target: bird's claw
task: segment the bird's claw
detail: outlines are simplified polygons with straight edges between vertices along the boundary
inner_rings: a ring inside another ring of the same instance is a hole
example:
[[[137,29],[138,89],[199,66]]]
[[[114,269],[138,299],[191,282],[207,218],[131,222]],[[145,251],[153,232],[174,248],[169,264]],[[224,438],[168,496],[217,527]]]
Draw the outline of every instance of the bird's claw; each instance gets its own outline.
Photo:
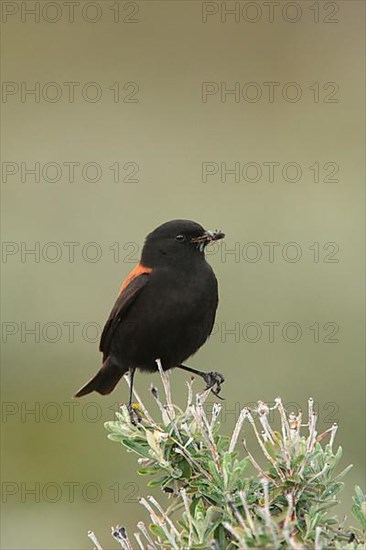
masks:
[[[222,386],[225,380],[224,376],[220,373],[215,371],[211,371],[207,373],[203,376],[203,377],[206,383],[206,390],[210,389],[215,396],[222,400],[224,400],[225,399],[218,395],[221,392]]]
[[[134,404],[130,404],[126,406],[129,414],[131,424],[135,426],[142,421],[142,417],[140,411],[138,407],[134,406]]]

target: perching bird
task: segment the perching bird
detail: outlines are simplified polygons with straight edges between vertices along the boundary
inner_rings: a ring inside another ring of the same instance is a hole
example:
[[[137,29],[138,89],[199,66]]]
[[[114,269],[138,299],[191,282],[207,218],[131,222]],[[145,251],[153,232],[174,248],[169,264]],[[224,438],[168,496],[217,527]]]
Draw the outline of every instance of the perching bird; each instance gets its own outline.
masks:
[[[133,422],[132,392],[135,370],[154,372],[158,370],[156,360],[160,359],[163,370],[178,368],[200,375],[217,396],[225,379],[220,373],[213,371],[206,373],[187,366],[182,363],[192,355],[205,343],[213,327],[218,301],[218,287],[215,274],[205,258],[205,248],[209,243],[224,238],[222,231],[205,231],[200,224],[187,220],[173,220],[163,224],[150,233],[145,240],[140,261],[125,280],[101,335],[100,350],[103,354],[103,364],[95,376],[76,393],[75,397],[80,397],[94,391],[104,395],[111,393],[123,375],[129,371],[131,382],[128,409]]]

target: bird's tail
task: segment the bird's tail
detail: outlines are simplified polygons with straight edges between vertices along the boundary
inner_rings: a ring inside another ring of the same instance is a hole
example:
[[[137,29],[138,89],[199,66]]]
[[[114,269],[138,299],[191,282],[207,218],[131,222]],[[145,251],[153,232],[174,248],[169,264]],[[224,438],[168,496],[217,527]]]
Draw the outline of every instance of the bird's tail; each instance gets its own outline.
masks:
[[[73,397],[81,397],[95,391],[103,395],[111,393],[123,375],[126,371],[118,365],[112,361],[110,357],[107,357],[102,366],[95,376],[84,385]]]

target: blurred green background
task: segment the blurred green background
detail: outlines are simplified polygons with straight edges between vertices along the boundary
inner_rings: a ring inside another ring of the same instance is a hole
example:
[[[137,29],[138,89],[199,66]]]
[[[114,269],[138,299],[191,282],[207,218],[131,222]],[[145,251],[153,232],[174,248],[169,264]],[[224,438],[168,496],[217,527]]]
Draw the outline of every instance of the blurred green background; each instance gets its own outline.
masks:
[[[96,328],[102,327],[123,279],[136,262],[145,234],[161,223],[174,218],[194,219],[208,228],[221,228],[228,235],[223,246],[212,250],[209,258],[219,280],[221,298],[214,335],[190,362],[191,366],[218,370],[225,374],[223,431],[229,433],[240,407],[260,399],[272,402],[279,394],[290,408],[305,407],[309,396],[315,399],[322,429],[339,422],[338,443],[344,447],[344,464],[353,463],[339,512],[349,514],[353,484],[363,482],[364,444],[363,207],[363,178],[364,2],[281,2],[271,13],[266,3],[173,1],[115,2],[106,1],[74,4],[74,16],[64,2],[3,2],[2,191],[3,195],[2,398],[2,466],[3,494],[2,549],[91,549],[85,532],[95,530],[104,548],[116,548],[108,529],[118,523],[132,531],[138,520],[148,517],[135,499],[148,493],[144,479],[135,474],[136,458],[108,440],[102,422],[112,418],[118,402],[127,400],[127,387],[123,382],[111,396],[72,401],[71,396],[100,366]],[[174,399],[184,404],[186,374],[173,371]],[[149,405],[149,384],[159,382],[157,376],[138,375],[135,385]],[[39,163],[40,179],[26,171]],[[76,163],[74,178],[69,177],[70,163]],[[268,163],[276,163],[271,182]],[[39,97],[24,92],[38,87]],[[224,174],[236,164],[237,175]],[[240,96],[224,92],[236,88]],[[225,15],[225,7],[238,12]],[[268,96],[273,81],[274,97]]]

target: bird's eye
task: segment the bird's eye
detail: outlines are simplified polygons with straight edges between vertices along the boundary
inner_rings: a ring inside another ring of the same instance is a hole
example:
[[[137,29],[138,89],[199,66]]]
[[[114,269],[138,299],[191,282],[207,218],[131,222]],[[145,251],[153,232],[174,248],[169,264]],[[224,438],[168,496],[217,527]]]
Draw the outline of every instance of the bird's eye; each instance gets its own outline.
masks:
[[[182,234],[180,234],[176,236],[175,239],[180,242],[183,242],[185,240],[185,236]]]

